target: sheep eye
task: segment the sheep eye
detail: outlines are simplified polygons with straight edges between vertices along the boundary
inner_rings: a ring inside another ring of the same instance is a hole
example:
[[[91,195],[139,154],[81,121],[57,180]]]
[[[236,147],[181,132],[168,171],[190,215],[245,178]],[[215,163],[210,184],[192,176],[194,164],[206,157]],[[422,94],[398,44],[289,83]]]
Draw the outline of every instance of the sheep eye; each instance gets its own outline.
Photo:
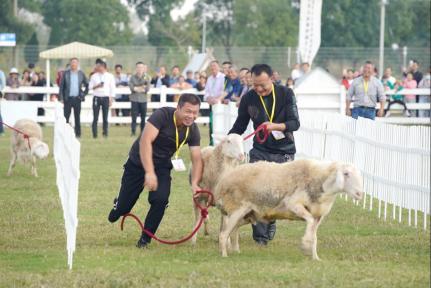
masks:
[[[229,140],[227,140],[227,143],[231,143],[231,141]]]
[[[348,172],[344,172],[344,176],[348,177],[349,175],[349,173]]]

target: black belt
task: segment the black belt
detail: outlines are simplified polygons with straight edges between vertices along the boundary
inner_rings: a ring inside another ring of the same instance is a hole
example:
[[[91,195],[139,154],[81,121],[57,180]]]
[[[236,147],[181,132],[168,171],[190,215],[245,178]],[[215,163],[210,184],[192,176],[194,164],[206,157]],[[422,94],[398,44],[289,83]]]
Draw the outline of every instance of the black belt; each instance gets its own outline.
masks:
[[[371,109],[375,109],[375,107],[359,106],[353,108],[360,108]]]

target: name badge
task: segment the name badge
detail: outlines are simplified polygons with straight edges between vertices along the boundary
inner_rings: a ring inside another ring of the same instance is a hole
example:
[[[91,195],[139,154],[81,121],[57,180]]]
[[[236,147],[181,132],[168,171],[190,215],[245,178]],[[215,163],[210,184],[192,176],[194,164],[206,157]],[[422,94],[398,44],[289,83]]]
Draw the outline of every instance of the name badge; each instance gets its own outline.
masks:
[[[284,138],[285,138],[285,134],[283,132],[274,130],[274,131],[271,132],[273,136],[276,140],[280,140]]]
[[[182,159],[180,158],[178,159],[173,159],[171,160],[173,165],[174,170],[177,171],[185,171],[187,170],[185,165]]]

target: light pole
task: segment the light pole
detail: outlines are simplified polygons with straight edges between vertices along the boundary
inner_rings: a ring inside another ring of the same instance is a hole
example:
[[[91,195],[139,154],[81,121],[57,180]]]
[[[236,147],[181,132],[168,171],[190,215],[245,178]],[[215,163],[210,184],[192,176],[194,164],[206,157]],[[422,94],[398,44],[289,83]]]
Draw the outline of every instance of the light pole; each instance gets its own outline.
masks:
[[[202,42],[201,53],[205,53],[206,45],[206,14],[205,12],[201,15],[203,15],[203,20],[202,37]]]
[[[384,68],[384,46],[385,26],[385,4],[386,6],[388,0],[381,0],[381,6],[380,25],[380,34],[379,53],[379,73],[381,74]]]

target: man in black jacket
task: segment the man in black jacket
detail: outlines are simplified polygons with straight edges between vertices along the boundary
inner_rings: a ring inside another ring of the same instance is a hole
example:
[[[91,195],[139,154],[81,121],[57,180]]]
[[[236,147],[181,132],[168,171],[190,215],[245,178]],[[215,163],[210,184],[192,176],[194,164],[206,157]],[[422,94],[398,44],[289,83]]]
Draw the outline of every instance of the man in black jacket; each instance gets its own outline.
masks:
[[[265,124],[269,133],[267,140],[262,144],[257,142],[255,136],[252,149],[250,152],[250,162],[265,161],[281,163],[294,160],[294,155],[296,151],[293,134],[300,126],[298,113],[295,96],[292,90],[284,86],[278,85],[272,83],[272,70],[270,66],[265,64],[257,64],[252,67],[251,71],[253,79],[253,89],[246,93],[241,99],[238,112],[238,116],[229,134],[234,133],[243,134],[251,119],[255,130],[260,124]],[[275,222],[267,224],[258,222],[257,224],[252,226],[253,230],[253,238],[259,245],[265,245],[275,236]]]
[[[170,85],[170,77],[167,73],[166,75],[166,68],[165,66],[161,66],[158,70],[157,72],[157,76],[155,77],[151,80],[151,84],[154,85],[155,88],[159,88],[163,85],[167,87],[171,86]],[[160,102],[160,95],[158,94],[155,94],[151,95],[151,102]]]
[[[71,58],[70,61],[70,70],[65,71],[61,79],[59,91],[59,95],[60,101],[64,102],[64,115],[68,124],[71,113],[72,107],[74,111],[75,127],[75,134],[78,139],[81,135],[80,118],[81,107],[81,103],[84,99],[88,92],[88,83],[87,79],[85,75],[79,68],[79,60],[76,58]]]

